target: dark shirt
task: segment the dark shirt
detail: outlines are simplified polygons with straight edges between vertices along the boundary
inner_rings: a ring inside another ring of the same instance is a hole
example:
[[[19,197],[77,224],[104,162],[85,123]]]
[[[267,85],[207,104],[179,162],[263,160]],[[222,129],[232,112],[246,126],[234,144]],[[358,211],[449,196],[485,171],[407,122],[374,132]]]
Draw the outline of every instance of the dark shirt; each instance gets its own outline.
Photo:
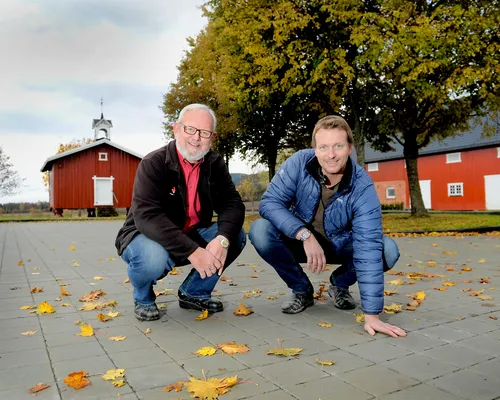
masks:
[[[337,184],[330,188],[329,188],[324,185],[321,185],[321,195],[317,211],[312,224],[314,231],[320,235],[328,242],[328,239],[325,232],[324,227],[324,212],[330,199],[338,190],[340,184]]]

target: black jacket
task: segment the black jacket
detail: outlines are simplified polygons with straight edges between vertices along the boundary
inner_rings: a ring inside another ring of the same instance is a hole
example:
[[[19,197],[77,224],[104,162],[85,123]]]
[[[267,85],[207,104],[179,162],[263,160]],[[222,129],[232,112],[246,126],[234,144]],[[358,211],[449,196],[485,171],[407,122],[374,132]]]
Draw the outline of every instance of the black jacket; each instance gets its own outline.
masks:
[[[123,226],[119,231],[115,243],[119,256],[137,234],[142,233],[148,238],[161,244],[175,261],[185,261],[201,244],[194,235],[184,233],[182,229],[186,221],[186,187],[174,140],[167,145],[146,155],[139,164],[134,183],[132,205]],[[218,233],[228,238],[231,243],[235,241],[243,225],[245,208],[240,196],[236,190],[226,165],[219,155],[210,151],[200,166],[198,193],[201,208],[197,227],[207,227],[211,225],[214,211],[218,216]]]

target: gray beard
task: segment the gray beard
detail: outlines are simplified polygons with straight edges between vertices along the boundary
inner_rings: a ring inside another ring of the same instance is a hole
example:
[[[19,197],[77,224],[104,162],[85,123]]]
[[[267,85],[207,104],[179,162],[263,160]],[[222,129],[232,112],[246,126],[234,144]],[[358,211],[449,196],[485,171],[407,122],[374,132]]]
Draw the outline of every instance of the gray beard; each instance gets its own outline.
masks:
[[[196,155],[192,155],[188,154],[188,152],[180,146],[178,141],[176,141],[176,147],[178,151],[188,162],[193,163],[194,163],[202,159],[210,150],[210,149],[207,150],[201,153]]]

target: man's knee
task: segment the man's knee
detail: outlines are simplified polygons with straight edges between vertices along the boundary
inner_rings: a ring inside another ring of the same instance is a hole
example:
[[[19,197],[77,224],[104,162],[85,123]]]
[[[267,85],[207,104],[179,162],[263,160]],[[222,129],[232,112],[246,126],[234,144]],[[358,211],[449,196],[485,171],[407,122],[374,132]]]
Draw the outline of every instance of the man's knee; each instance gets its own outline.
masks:
[[[158,243],[145,237],[144,235],[139,235],[127,246],[132,248],[128,249],[128,260],[129,268],[139,271],[144,274],[156,279],[165,274],[166,269],[171,270],[173,263],[169,256],[167,251]]]
[[[265,219],[261,218],[254,221],[251,227],[248,235],[251,242],[258,252],[264,252],[271,247],[270,237],[276,234],[276,229],[273,224],[269,221]]]
[[[383,239],[384,247],[384,270],[386,271],[392,269],[398,260],[400,256],[399,250],[397,244],[393,239],[389,237],[384,235]]]

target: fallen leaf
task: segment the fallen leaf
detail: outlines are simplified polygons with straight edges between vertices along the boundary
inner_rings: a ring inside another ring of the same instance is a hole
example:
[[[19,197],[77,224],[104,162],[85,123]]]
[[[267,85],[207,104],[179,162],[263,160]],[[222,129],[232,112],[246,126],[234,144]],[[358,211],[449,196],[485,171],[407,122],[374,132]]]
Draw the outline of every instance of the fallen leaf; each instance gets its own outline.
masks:
[[[436,290],[441,291],[446,291],[447,289],[447,287],[435,287],[432,289]]]
[[[480,296],[476,296],[481,300],[491,300],[494,299],[490,296],[484,295],[478,295]]]
[[[489,278],[480,278],[479,283],[483,284],[487,284],[491,282]]]
[[[472,268],[468,267],[464,266],[466,267],[464,267],[460,270],[465,271],[467,272],[472,271]]]
[[[270,300],[275,300],[278,298],[275,296],[267,296],[267,299]]]
[[[106,373],[102,375],[102,379],[104,380],[111,381],[124,377],[125,373],[125,369],[111,369],[113,370],[108,370]]]
[[[112,382],[115,388],[116,387],[121,387],[125,385],[125,381],[123,380],[117,380]]]
[[[58,297],[53,300],[55,301],[59,301],[57,302],[62,301],[62,297]]]
[[[469,292],[473,289],[469,288],[465,288],[460,291],[464,292]]]
[[[125,340],[128,337],[126,336],[112,336],[114,337],[109,337],[108,340],[117,342]]]
[[[229,278],[225,276],[223,276],[218,280],[228,282],[232,282],[232,279]]]
[[[23,261],[18,261],[17,264],[19,266],[23,266],[24,265]]]
[[[74,260],[73,261],[72,266],[74,267],[78,267],[81,265],[79,263]]]
[[[268,349],[266,354],[270,355],[271,354],[282,356],[286,356],[286,357],[299,355],[299,353],[304,349],[300,348],[287,348],[277,347],[279,348],[274,348]]]
[[[497,317],[493,315],[489,315],[489,318],[493,320],[497,320],[498,318]]]
[[[30,290],[31,295],[32,294],[35,293],[39,293],[44,291],[44,289],[42,288],[40,288],[36,286],[34,287]]]
[[[112,319],[110,316],[107,316],[101,313],[100,313],[98,314],[97,315],[97,319],[101,322],[105,322]]]
[[[95,276],[94,275],[93,280],[100,281],[98,280],[103,280],[103,277],[99,276]]]
[[[392,291],[388,290],[384,290],[384,295],[387,296],[391,296],[395,294],[396,294],[396,290]]]
[[[365,321],[365,317],[364,313],[360,313],[358,314],[354,313],[355,319],[357,323],[364,323]]]
[[[184,385],[182,381],[179,381],[174,384],[169,384],[161,391],[164,392],[169,392],[174,390],[177,392],[181,392],[183,388]]]
[[[405,309],[405,310],[412,311],[416,311],[417,306],[416,308],[416,306],[412,306],[408,305]]]
[[[114,261],[117,259],[113,257],[108,257],[107,260],[110,261]]]
[[[24,310],[33,309],[37,307],[36,305],[26,305],[19,308],[22,310]]]
[[[447,255],[454,255],[458,253],[455,251],[443,251],[442,254]]]
[[[321,327],[330,328],[333,326],[331,323],[329,323],[321,321],[320,323],[319,321],[317,325]]]
[[[21,335],[26,336],[30,336],[35,334],[39,331],[38,330],[32,331],[34,330],[30,330],[25,332],[20,333]]]
[[[125,279],[123,283],[130,283],[130,279],[128,278],[126,279]]]
[[[64,287],[64,286],[68,286],[71,284],[67,283],[60,283],[59,286]]]
[[[67,291],[66,290],[64,287],[61,287],[60,292],[62,296],[72,296],[70,295],[72,294]]]
[[[485,259],[481,259],[477,261],[479,262],[477,263],[483,263],[487,261]]]
[[[59,306],[64,307],[70,307],[73,305],[69,303],[63,303]]]
[[[237,375],[232,377],[224,378],[213,378],[202,380],[197,379],[193,377],[190,377],[190,382],[184,382],[187,391],[193,393],[192,397],[203,399],[212,400],[217,399],[221,395],[228,392],[228,389],[238,383],[238,379]]]
[[[82,371],[78,372],[75,372],[71,373],[65,378],[64,379],[64,383],[70,387],[75,388],[73,389],[78,390],[86,387],[87,386],[91,385],[91,384],[90,380],[85,377],[89,373]]]
[[[38,308],[36,312],[38,314],[54,313],[55,311],[54,307],[46,301],[45,302],[38,305]]]
[[[199,349],[195,352],[193,353],[203,356],[211,356],[215,354],[217,349],[211,346],[206,346]]]
[[[446,281],[448,282],[444,282],[443,285],[443,286],[450,287],[456,286],[456,283],[454,282]]]
[[[75,251],[76,250],[76,246],[72,245],[71,245],[69,249],[69,251]]]
[[[224,353],[228,354],[245,353],[249,351],[250,350],[247,346],[246,344],[237,344],[233,341],[234,342],[229,342],[221,344],[217,344],[217,348],[218,346]]]
[[[111,312],[108,312],[107,316],[112,317],[110,318],[115,318],[121,315],[120,312],[115,312],[109,311]]]
[[[152,332],[150,328],[148,328],[143,332],[146,334],[150,334]]]
[[[204,320],[208,318],[209,314],[207,309],[205,309],[202,313],[195,318],[195,320],[199,321]]]
[[[259,278],[259,276],[257,275],[252,274],[251,276],[250,274],[250,278]]]
[[[38,383],[38,384],[28,390],[28,393],[31,394],[35,394],[48,388],[52,386],[51,385],[47,385],[43,383]]]
[[[473,283],[473,281],[471,280],[462,280],[463,283]]]
[[[398,313],[402,311],[402,305],[400,304],[393,303],[392,305],[386,306],[383,307],[383,312],[385,312],[387,314],[394,314]]]
[[[427,294],[423,291],[420,291],[413,294],[407,295],[415,300],[416,300],[420,303],[421,302],[425,299],[426,295]]]
[[[450,266],[445,269],[448,271],[454,271],[454,268],[451,266]]]
[[[177,268],[173,267],[171,271],[170,270],[169,275],[179,275],[180,273],[180,272]]]
[[[90,324],[88,325],[81,325],[80,328],[81,329],[81,333],[75,335],[85,337],[90,337],[94,335],[93,328]]]
[[[316,363],[323,366],[331,366],[335,364],[335,362],[328,360],[320,360],[316,358]]]
[[[237,308],[233,313],[235,316],[247,316],[253,313],[253,310],[248,309],[242,302],[240,302],[238,307]]]
[[[396,280],[388,281],[387,283],[391,285],[403,285],[405,283],[402,279],[398,279]]]
[[[475,297],[473,296],[478,296],[482,294],[484,291],[484,289],[480,290],[471,291],[469,294],[469,295]]]

